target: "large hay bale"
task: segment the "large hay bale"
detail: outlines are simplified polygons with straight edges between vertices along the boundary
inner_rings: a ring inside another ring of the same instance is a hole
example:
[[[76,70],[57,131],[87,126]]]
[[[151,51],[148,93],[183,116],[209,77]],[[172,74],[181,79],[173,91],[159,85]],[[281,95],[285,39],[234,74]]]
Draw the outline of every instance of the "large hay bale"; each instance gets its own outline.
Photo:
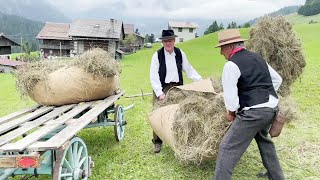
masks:
[[[104,98],[112,94],[119,87],[118,76],[120,72],[119,63],[105,51],[101,49],[95,49],[88,51],[75,60],[60,60],[42,61],[34,63],[28,63],[20,67],[14,72],[17,82],[17,89],[22,93],[20,94],[29,96],[39,104],[48,105],[62,105],[100,99]]]
[[[290,94],[290,85],[301,75],[306,64],[303,54],[301,45],[300,41],[296,37],[295,33],[293,32],[291,24],[282,17],[264,17],[251,29],[250,34],[250,38],[247,44],[248,49],[257,53],[261,55],[269,64],[272,67],[280,74],[283,79],[283,82],[279,90],[279,92],[282,96],[286,96]]]
[[[91,74],[86,72],[82,69],[74,66],[59,69],[49,74],[47,80],[38,82],[33,89],[33,91],[29,94],[31,98],[35,101],[40,104],[47,105],[54,105],[58,106],[61,105],[79,103],[79,102],[97,100],[102,99],[113,94],[118,88],[118,76],[105,77],[99,76],[95,76]]]
[[[188,85],[176,87],[169,90],[165,101],[165,105],[153,111],[149,116],[149,121],[153,129],[160,138],[174,150],[176,158],[185,163],[194,163],[199,164],[205,160],[211,159],[215,159],[218,151],[218,147],[222,138],[227,130],[228,124],[225,117],[225,108],[222,94],[213,91],[212,83],[217,83],[214,85],[220,88],[219,81],[207,81],[209,80],[200,82],[202,90],[199,91],[199,83],[192,83]]]
[[[175,115],[175,120],[172,127],[173,133],[174,138],[175,154],[178,159],[185,163],[192,162],[198,164],[205,160],[210,159],[215,159],[217,155],[219,145],[228,128],[228,123],[225,117],[225,108],[222,95],[218,94],[211,99],[207,99],[203,97],[199,96],[195,96],[187,98],[179,104],[180,106]]]

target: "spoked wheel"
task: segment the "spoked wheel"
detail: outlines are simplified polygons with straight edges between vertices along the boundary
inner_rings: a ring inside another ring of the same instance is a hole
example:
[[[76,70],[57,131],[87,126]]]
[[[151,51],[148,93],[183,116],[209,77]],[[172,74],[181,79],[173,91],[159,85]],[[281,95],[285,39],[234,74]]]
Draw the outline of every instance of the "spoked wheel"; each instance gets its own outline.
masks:
[[[117,105],[115,109],[114,116],[114,121],[115,123],[114,130],[116,141],[121,141],[123,139],[125,130],[125,125],[126,123],[124,117],[124,109],[122,105]]]
[[[63,155],[61,158],[59,170],[58,177],[59,180],[77,180],[82,179],[87,180],[89,175],[89,159],[88,155],[87,148],[83,140],[77,137],[74,137],[70,142],[70,144],[66,148],[63,153]]]

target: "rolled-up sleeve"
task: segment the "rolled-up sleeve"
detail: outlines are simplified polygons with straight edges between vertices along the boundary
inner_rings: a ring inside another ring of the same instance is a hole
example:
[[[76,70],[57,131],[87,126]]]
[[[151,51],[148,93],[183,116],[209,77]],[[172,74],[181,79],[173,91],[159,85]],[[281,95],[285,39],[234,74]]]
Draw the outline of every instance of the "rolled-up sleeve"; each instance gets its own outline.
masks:
[[[189,62],[187,58],[185,53],[181,50],[182,58],[182,70],[186,73],[187,77],[191,79],[193,82],[201,80],[202,78],[192,66]]]
[[[224,66],[222,75],[223,93],[225,105],[228,111],[236,111],[239,107],[239,103],[238,90],[237,86],[238,80],[241,74],[241,73],[237,65],[230,61],[228,61]]]
[[[157,52],[153,55],[151,62],[150,69],[150,80],[152,88],[158,98],[162,93],[163,95],[162,86],[160,81],[159,72],[158,74],[159,68],[159,63],[158,59]]]

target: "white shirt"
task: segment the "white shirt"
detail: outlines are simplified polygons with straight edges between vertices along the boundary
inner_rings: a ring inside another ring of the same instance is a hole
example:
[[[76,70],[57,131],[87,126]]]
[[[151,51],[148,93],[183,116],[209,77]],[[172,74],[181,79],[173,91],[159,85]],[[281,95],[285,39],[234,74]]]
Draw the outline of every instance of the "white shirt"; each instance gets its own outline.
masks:
[[[162,93],[163,95],[163,89],[160,81],[159,72],[158,74],[160,64],[159,63],[158,56],[157,52],[155,52],[152,58],[151,64],[150,67],[150,77],[151,85],[157,97],[159,97]],[[171,54],[165,50],[164,50],[166,65],[166,74],[165,83],[175,82],[179,82],[179,77],[176,62],[175,56],[176,56],[175,52],[171,53]],[[186,74],[188,78],[189,78],[193,81],[198,81],[202,79],[201,77],[191,65],[188,61],[186,56],[184,52],[180,49],[182,56],[182,69]]]
[[[235,111],[240,107],[239,103],[238,90],[237,86],[238,80],[241,75],[240,69],[238,67],[234,62],[230,61],[228,61],[224,66],[223,72],[222,75],[222,80],[224,95],[224,100],[226,108],[230,111]],[[273,86],[276,91],[278,90],[282,82],[282,78],[281,77],[272,67],[268,65],[268,67],[270,74]],[[269,95],[269,101],[265,103],[256,105],[249,107],[244,107],[243,110],[247,110],[251,108],[255,108],[268,107],[273,108],[277,106],[279,101],[275,96]]]

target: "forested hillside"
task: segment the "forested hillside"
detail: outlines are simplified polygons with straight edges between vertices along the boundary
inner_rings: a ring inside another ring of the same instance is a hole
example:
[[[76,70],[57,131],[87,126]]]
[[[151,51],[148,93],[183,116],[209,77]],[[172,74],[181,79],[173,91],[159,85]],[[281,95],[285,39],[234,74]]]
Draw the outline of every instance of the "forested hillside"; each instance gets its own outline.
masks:
[[[23,45],[26,42],[28,42],[32,49],[33,50],[37,50],[38,43],[37,42],[35,38],[42,28],[44,24],[45,23],[30,20],[25,18],[13,15],[9,15],[1,13],[0,14],[0,32],[4,33],[5,36],[18,43],[21,44],[21,40]],[[19,48],[13,48],[14,52],[20,51],[19,50]]]
[[[267,16],[275,17],[278,16],[283,16],[288,15],[294,13],[295,13],[299,10],[300,6],[289,6],[282,8],[272,13],[264,15]],[[251,25],[256,23],[259,18],[262,18],[260,17],[249,21],[249,22]]]
[[[298,11],[298,14],[306,16],[310,16],[315,15],[320,13],[320,0],[306,0],[306,1],[305,5],[301,7]]]

